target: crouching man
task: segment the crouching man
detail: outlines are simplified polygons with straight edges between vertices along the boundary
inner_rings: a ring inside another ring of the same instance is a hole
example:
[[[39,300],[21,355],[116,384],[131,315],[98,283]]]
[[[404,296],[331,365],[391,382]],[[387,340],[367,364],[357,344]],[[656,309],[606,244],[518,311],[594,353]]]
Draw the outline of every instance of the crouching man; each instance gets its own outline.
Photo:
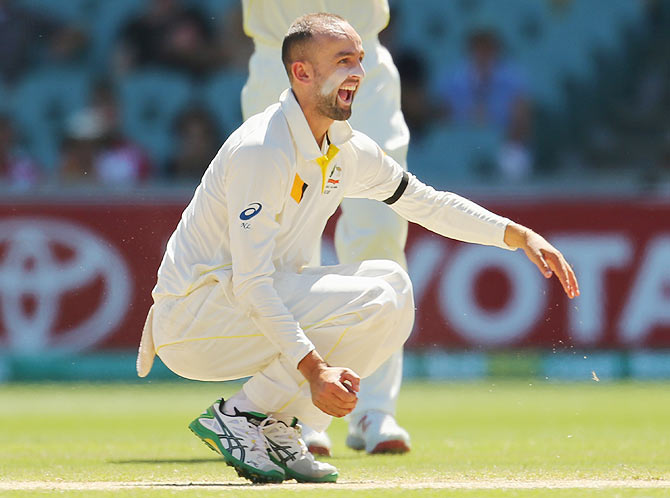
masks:
[[[334,466],[314,460],[301,438],[298,419],[316,430],[325,430],[332,416],[343,417],[355,408],[360,378],[368,376],[405,343],[415,318],[411,284],[405,271],[395,262],[380,260],[326,267],[307,267],[327,221],[344,197],[367,198],[386,203],[400,215],[439,234],[462,241],[523,250],[548,278],[555,272],[570,298],[579,294],[575,276],[561,254],[542,237],[455,194],[436,191],[406,172],[368,137],[351,129],[347,122],[357,90],[364,75],[361,38],[345,20],[332,14],[309,14],[294,21],[283,42],[282,56],[291,84],[277,103],[246,121],[224,144],[210,165],[168,243],[153,293],[154,302],[144,329],[138,359],[138,375],[148,375],[155,353],[177,375],[203,381],[221,381],[250,377],[240,391],[227,400],[218,400],[190,424],[191,430],[243,476],[255,482],[278,482],[288,479],[310,482],[333,482],[339,476]]]

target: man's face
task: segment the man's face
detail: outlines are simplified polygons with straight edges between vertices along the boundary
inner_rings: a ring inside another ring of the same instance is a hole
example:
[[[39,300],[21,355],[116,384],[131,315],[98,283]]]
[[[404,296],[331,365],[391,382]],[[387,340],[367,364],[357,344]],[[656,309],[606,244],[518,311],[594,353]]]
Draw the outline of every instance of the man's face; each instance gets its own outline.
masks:
[[[317,109],[322,115],[334,120],[347,120],[351,115],[354,97],[365,74],[362,63],[364,53],[360,37],[348,23],[344,23],[331,33],[315,35],[310,56],[315,74],[315,78],[313,88]]]

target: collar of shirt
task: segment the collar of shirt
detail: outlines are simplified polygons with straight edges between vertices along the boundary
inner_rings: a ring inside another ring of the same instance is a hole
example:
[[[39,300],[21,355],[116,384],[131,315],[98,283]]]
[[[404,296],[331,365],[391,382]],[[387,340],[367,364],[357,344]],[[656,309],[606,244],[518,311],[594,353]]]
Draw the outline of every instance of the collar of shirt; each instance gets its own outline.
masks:
[[[310,129],[302,110],[290,88],[284,91],[280,97],[281,109],[286,118],[294,140],[302,157],[306,160],[310,161],[322,157],[323,153],[320,149]],[[352,129],[347,121],[334,121],[328,130],[327,135],[329,142],[338,147],[351,139],[352,135]]]

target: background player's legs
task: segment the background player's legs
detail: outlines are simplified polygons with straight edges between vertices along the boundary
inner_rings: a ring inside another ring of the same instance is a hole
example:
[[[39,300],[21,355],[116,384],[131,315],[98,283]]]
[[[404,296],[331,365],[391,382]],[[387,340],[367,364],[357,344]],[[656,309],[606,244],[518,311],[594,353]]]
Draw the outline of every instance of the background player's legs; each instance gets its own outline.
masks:
[[[359,393],[359,400],[351,418],[355,419],[359,416],[371,410],[378,410],[389,414],[395,417],[396,408],[398,396],[402,381],[403,351],[401,347],[399,350],[395,352],[376,370],[361,383],[361,390]]]
[[[396,262],[406,269],[406,260],[404,251],[408,229],[408,222],[392,211],[390,207],[378,201],[366,199],[343,199],[341,206],[342,213],[337,222],[335,233],[335,246],[339,262],[343,264],[350,264],[370,259],[388,259]]]
[[[243,119],[247,120],[253,115],[264,111],[266,107],[278,102],[281,93],[290,86],[281,58],[281,49],[277,47],[270,47],[256,43],[254,52],[249,61],[249,76],[241,93],[241,107]]]
[[[360,450],[364,446],[368,452],[389,450],[402,452],[409,449],[409,436],[394,420],[398,395],[402,380],[402,347],[392,355],[378,370],[361,382],[358,404],[350,417],[350,433],[348,444]],[[404,250],[408,231],[408,223],[383,203],[365,199],[345,199],[342,204],[342,214],[337,223],[335,234],[335,246],[339,260],[343,263],[351,263],[368,258],[382,258],[392,260],[407,268]],[[362,434],[360,422],[367,412],[376,412],[377,424],[365,425],[370,431],[366,434]],[[404,167],[407,148],[403,147],[390,154]],[[380,412],[390,415],[392,419],[382,424],[382,416]]]
[[[406,269],[404,249],[407,233],[407,222],[381,202],[364,199],[345,199],[342,204],[342,215],[337,223],[335,242],[338,257],[342,263],[350,263],[370,258],[379,258],[390,259],[397,262]],[[358,405],[351,416],[354,421],[367,411],[373,409],[385,412],[395,417],[395,409],[402,378],[402,351],[393,356],[376,372],[362,382]]]

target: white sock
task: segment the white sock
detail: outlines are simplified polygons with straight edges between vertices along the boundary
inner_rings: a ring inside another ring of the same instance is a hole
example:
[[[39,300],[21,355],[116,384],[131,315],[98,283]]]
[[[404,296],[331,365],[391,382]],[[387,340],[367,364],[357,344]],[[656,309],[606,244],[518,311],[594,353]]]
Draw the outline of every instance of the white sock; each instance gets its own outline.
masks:
[[[224,409],[226,413],[231,414],[235,414],[234,408],[241,412],[248,412],[265,413],[265,411],[256,405],[251,401],[247,397],[242,389],[225,401],[224,405]]]

